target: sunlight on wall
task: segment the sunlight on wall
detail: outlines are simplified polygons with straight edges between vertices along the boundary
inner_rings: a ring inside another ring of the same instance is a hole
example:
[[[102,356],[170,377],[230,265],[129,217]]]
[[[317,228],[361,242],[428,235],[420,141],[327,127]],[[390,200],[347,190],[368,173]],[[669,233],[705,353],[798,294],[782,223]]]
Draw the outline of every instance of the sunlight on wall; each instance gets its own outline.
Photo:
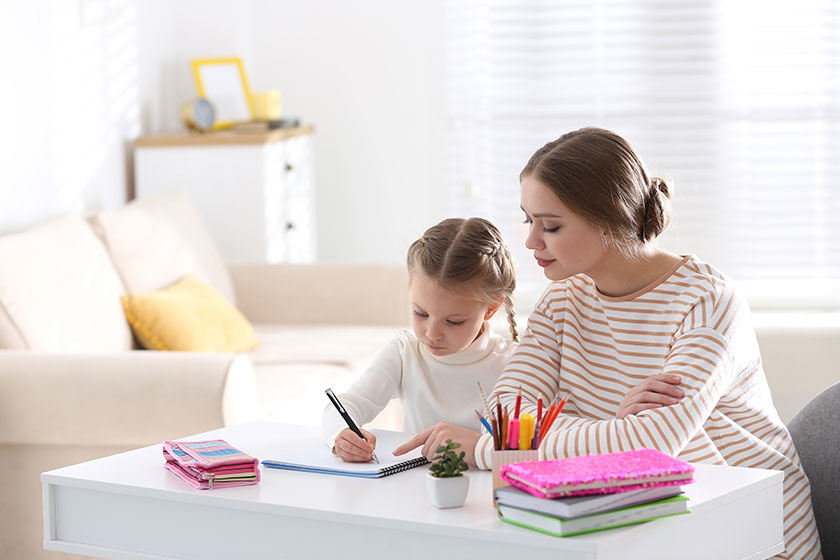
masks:
[[[14,147],[15,156],[3,172],[7,178],[12,177],[18,191],[25,190],[25,196],[15,197],[11,190],[3,189],[0,207],[0,233],[16,230],[66,212],[88,212],[119,205],[126,199],[126,155],[129,141],[139,134],[139,88],[137,15],[134,0],[93,0],[72,2],[51,0],[33,3],[15,18],[22,35],[35,35],[31,45],[15,45],[25,65],[31,72],[26,94],[17,94],[17,106],[24,117],[14,121],[11,133],[20,144]]]

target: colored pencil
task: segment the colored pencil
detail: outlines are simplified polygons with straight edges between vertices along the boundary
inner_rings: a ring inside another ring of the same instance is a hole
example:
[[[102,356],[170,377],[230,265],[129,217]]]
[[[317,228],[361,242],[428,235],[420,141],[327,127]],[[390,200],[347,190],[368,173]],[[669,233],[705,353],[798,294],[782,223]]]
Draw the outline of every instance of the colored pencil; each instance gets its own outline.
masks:
[[[541,431],[541,438],[544,438],[550,430],[551,426],[560,412],[564,406],[568,397],[568,393],[556,405],[552,405],[552,409],[550,413],[546,415],[545,421]]]
[[[502,409],[502,408],[499,395],[497,393],[496,412],[496,416],[501,428],[503,420]],[[504,441],[504,439],[502,439],[502,444]]]
[[[510,420],[508,439],[508,447],[514,450],[519,449],[520,439],[520,419],[514,418]]]
[[[559,404],[559,397],[556,395],[547,409],[542,421],[541,426],[540,433],[540,437],[539,444],[547,433],[549,428],[552,421],[552,417],[554,414],[556,409]]]
[[[491,408],[486,394],[480,382],[477,382],[479,393],[483,403],[484,407],[484,416],[488,418],[492,416],[493,412]]]
[[[492,428],[487,420],[479,413],[477,409],[473,409],[482,424],[488,431],[492,436],[493,432]]]
[[[518,390],[515,407],[514,419],[519,419],[520,415],[522,396],[522,390],[521,385]]]
[[[492,433],[494,446],[494,450],[501,450],[500,444],[500,440],[501,432],[499,426],[499,422],[496,418],[492,418],[491,422],[493,429]]]

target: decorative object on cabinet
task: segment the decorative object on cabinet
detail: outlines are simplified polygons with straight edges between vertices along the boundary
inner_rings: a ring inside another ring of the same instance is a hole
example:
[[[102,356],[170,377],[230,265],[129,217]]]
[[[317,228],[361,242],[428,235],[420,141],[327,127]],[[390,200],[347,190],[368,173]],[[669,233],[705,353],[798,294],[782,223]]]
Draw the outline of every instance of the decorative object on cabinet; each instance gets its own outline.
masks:
[[[255,121],[275,121],[279,119],[281,115],[280,91],[275,89],[263,92],[256,92],[252,94],[252,116]]]
[[[137,198],[172,189],[181,189],[187,192],[198,208],[225,260],[230,261],[305,263],[315,261],[315,220],[312,187],[312,150],[313,126],[282,128],[260,133],[242,133],[222,131],[199,135],[185,133],[143,137],[135,140],[135,190]]]
[[[192,69],[199,96],[208,99],[215,106],[217,119],[213,128],[227,128],[236,122],[247,121],[251,120],[253,112],[252,98],[245,72],[241,59],[236,57],[228,58],[198,59],[191,61]]]
[[[237,123],[232,126],[230,130],[243,133],[258,133],[281,128],[295,128],[300,126],[300,119],[296,118],[281,118],[281,119],[266,121],[258,121],[256,120],[247,122]]]
[[[198,132],[206,132],[212,129],[215,123],[215,110],[212,104],[205,98],[198,98],[184,103],[181,108],[180,114],[182,121],[188,130]]]

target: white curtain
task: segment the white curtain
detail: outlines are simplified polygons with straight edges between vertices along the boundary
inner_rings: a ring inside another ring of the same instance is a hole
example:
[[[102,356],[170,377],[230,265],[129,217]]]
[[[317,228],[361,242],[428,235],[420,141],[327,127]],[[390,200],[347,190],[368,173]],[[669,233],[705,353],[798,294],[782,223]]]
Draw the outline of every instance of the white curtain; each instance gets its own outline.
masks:
[[[746,289],[754,307],[836,307],[840,300],[840,195],[840,0],[755,1],[751,0],[525,0],[450,0],[446,5],[447,94],[451,127],[448,147],[452,213],[488,217],[502,229],[520,264],[521,292],[529,304],[546,283],[524,244],[525,228],[520,225],[518,174],[534,150],[567,131],[590,125],[614,130],[636,145],[654,174],[668,178],[674,187],[674,222],[661,240],[666,249],[683,254],[692,253],[729,274]]]

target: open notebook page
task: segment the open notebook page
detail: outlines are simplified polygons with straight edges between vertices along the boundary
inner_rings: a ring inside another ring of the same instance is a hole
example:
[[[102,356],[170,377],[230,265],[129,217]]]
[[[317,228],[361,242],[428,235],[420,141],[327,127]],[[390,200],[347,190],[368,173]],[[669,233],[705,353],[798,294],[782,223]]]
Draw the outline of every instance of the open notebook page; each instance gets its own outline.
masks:
[[[312,446],[293,450],[279,450],[275,457],[261,461],[265,467],[320,473],[371,478],[383,477],[428,463],[420,454],[420,447],[404,455],[397,457],[393,455],[393,450],[412,438],[414,434],[375,429],[371,432],[377,436],[376,450],[380,463],[351,463],[345,462],[331,451],[325,443],[317,443]]]

